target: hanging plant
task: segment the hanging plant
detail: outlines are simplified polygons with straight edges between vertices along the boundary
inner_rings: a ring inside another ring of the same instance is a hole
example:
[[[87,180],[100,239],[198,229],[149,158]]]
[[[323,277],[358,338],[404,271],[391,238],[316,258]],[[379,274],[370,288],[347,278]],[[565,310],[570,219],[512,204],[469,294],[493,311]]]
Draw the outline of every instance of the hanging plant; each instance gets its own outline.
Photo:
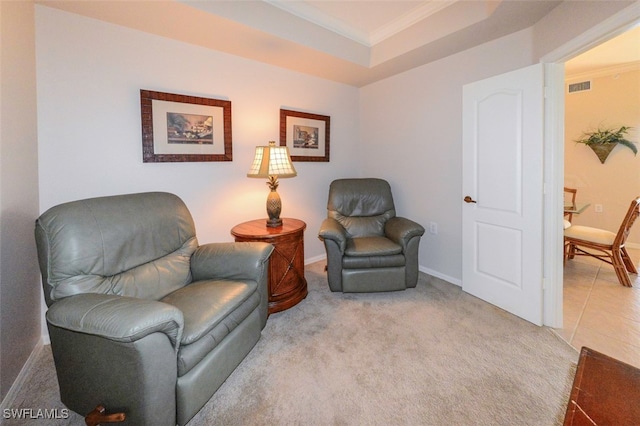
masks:
[[[633,151],[635,156],[637,153],[637,148],[634,142],[625,139],[626,133],[632,128],[628,126],[622,126],[618,129],[612,128],[598,128],[597,130],[583,133],[582,137],[574,141],[576,142],[584,144],[590,147],[596,154],[603,165],[610,152],[619,144],[624,145]]]

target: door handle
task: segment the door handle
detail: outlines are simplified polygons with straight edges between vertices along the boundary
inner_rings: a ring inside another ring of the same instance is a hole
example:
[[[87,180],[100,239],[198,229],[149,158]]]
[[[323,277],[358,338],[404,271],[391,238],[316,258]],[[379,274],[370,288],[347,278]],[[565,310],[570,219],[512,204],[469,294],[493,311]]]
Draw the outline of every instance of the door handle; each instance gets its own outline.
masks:
[[[474,200],[469,196],[465,196],[463,200],[467,203],[478,203]]]

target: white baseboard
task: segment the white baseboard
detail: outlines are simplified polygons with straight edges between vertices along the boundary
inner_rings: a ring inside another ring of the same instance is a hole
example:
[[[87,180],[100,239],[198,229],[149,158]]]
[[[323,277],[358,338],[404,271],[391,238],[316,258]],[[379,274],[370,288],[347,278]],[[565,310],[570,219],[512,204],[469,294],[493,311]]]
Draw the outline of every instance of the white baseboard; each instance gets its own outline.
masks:
[[[27,379],[29,373],[42,351],[45,344],[43,339],[41,338],[33,349],[29,357],[25,363],[5,397],[0,404],[0,412],[4,412],[5,409],[10,409],[19,391]]]
[[[436,271],[425,267],[419,266],[419,271],[431,276],[438,278],[450,283],[461,287],[462,283],[460,279],[454,278]]]
[[[322,254],[320,255],[308,258],[305,259],[304,264],[307,265],[324,260],[326,260],[326,255]]]

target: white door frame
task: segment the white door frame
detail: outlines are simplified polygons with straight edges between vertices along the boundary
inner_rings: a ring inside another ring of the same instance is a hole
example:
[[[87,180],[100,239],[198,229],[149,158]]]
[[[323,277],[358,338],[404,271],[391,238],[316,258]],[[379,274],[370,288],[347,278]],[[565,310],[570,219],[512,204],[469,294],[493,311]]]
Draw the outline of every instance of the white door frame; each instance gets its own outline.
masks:
[[[640,20],[640,0],[631,5],[572,40],[541,58],[541,62],[545,65],[545,98],[544,185],[545,189],[544,218],[544,249],[543,270],[544,284],[543,289],[544,325],[556,328],[563,328],[563,264],[560,260],[563,254],[562,217],[564,170],[564,62],[626,31]]]

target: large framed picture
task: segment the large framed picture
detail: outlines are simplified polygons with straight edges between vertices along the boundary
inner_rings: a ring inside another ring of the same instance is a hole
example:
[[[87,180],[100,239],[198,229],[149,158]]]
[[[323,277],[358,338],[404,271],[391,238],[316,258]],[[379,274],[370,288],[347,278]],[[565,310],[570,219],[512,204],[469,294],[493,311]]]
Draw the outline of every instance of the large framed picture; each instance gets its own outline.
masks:
[[[330,162],[330,117],[321,115],[282,109],[280,111],[280,145],[288,147],[292,161],[323,162]]]
[[[231,101],[144,90],[140,90],[142,125],[143,162],[187,162],[232,161],[231,108]]]

